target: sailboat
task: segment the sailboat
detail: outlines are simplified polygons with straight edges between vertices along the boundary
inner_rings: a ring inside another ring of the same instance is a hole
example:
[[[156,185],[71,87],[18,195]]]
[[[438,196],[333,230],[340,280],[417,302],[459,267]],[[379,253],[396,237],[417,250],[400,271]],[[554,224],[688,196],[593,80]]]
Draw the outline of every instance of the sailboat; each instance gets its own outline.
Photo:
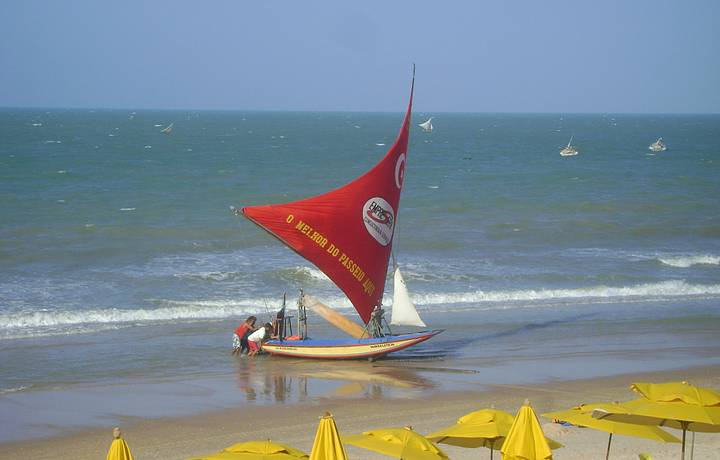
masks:
[[[572,134],[571,137],[566,147],[561,150],[560,151],[560,155],[563,156],[573,156],[578,154],[578,152],[571,144],[573,138]]]
[[[433,117],[430,117],[428,120],[422,123],[418,124],[418,126],[422,128],[425,132],[432,132],[433,130],[433,126],[431,122]]]
[[[243,215],[315,265],[341,289],[355,308],[364,326],[352,321],[313,297],[301,291],[298,303],[296,335],[292,335],[292,323],[282,309],[278,316],[277,339],[266,342],[262,349],[273,355],[309,358],[336,359],[375,359],[425,341],[442,332],[442,330],[430,330],[394,335],[384,317],[382,301],[403,184],[407,154],[414,82],[414,70],[408,107],[397,139],[382,159],[366,173],[338,189],[313,197],[289,203],[243,207],[241,211]],[[338,339],[315,339],[308,335],[307,310],[311,310],[352,337]]]
[[[172,123],[161,130],[160,132],[166,134],[170,134],[172,131],[174,124],[174,122]]]
[[[667,147],[665,143],[663,142],[662,137],[660,137],[653,143],[647,148],[653,152],[659,152],[666,151]]]

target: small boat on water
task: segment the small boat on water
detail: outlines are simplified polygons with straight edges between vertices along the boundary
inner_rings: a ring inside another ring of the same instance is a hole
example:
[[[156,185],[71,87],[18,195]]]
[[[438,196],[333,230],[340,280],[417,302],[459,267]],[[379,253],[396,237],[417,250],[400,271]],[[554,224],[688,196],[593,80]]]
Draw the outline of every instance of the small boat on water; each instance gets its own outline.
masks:
[[[277,338],[267,342],[262,349],[273,355],[306,358],[339,359],[374,359],[425,341],[442,332],[442,330],[428,330],[394,335],[385,319],[382,303],[388,267],[393,246],[401,192],[403,187],[408,148],[414,79],[414,74],[409,104],[397,139],[379,163],[364,174],[344,186],[321,195],[289,203],[243,207],[240,212],[247,218],[315,265],[343,291],[356,310],[365,326],[354,322],[302,291],[298,300],[297,319],[297,332],[293,334],[291,317],[285,315],[285,307],[277,315],[275,331]],[[395,297],[391,324],[425,327],[411,302],[400,271],[395,269]],[[308,336],[307,309],[318,315],[352,337],[337,339],[316,339]]]
[[[172,123],[161,130],[160,132],[166,134],[170,134],[172,131],[174,124],[174,122]]]
[[[432,122],[433,117],[430,117],[428,120],[422,123],[418,124],[418,126],[422,128],[425,132],[432,132],[434,128],[433,127],[431,120]]]
[[[653,143],[648,146],[648,149],[653,152],[662,152],[667,150],[667,145],[663,142],[662,137],[660,137]]]
[[[560,155],[563,156],[573,156],[578,154],[579,153],[571,143],[572,143],[573,136],[571,136],[571,137],[567,145],[567,146],[560,150]]]

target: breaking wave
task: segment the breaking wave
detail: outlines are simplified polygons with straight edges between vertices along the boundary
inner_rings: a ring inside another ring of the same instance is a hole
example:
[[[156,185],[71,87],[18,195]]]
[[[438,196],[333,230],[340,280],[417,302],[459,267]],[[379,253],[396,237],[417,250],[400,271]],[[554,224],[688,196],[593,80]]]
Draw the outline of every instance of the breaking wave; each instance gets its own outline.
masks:
[[[6,338],[81,333],[168,321],[216,320],[252,314],[273,312],[281,307],[281,299],[260,298],[235,300],[231,299],[186,301],[158,299],[153,301],[157,308],[125,309],[109,308],[71,311],[63,310],[42,310],[0,314],[0,338]],[[609,299],[617,302],[662,299],[697,296],[720,296],[720,284],[708,285],[690,284],[680,279],[655,283],[641,284],[624,287],[598,286],[570,289],[534,289],[429,293],[416,293],[411,296],[418,306],[464,304],[477,304],[497,302],[515,303],[519,302],[568,301],[584,299],[583,303]],[[324,303],[341,310],[352,309],[351,305],[345,297],[338,295],[321,298]],[[384,299],[384,305],[392,305],[391,288]],[[296,299],[287,299],[291,306]]]
[[[627,287],[598,286],[572,289],[533,289],[506,291],[476,291],[453,293],[437,293],[413,295],[413,301],[420,305],[456,303],[465,303],[527,301],[560,300],[567,299],[591,299],[595,298],[615,300],[645,298],[651,299],[706,295],[720,295],[720,285],[693,285],[681,280],[672,280],[656,283],[641,284]]]
[[[662,263],[673,267],[684,268],[688,268],[695,265],[720,265],[720,256],[704,255],[694,255],[691,256],[661,257],[657,259]]]

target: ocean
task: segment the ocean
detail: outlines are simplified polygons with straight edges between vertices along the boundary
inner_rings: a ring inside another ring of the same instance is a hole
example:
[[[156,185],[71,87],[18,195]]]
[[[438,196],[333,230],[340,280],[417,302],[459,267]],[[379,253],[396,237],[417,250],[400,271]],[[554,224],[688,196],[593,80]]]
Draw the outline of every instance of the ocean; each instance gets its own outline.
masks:
[[[247,220],[233,214],[232,207],[285,202],[329,191],[364,173],[382,157],[397,136],[403,113],[332,113],[3,109],[0,115],[0,442],[56,433],[59,425],[112,424],[119,416],[165,416],[245,404],[277,404],[336,395],[359,383],[356,396],[413,397],[424,392],[486,384],[538,382],[720,363],[720,115],[539,114],[414,114],[403,194],[396,227],[395,253],[417,309],[430,327],[446,329],[434,339],[378,363],[309,363],[265,357],[252,360],[230,356],[232,330],[250,313],[269,320],[286,294],[291,309],[301,288],[351,316],[353,307],[320,271]],[[311,318],[311,334],[326,337],[341,334]],[[572,158],[558,155],[571,136],[580,154]],[[662,135],[669,150],[653,154],[647,146]],[[416,125],[432,115],[435,131],[427,134]],[[391,283],[388,279],[384,304],[391,305]],[[174,122],[171,135],[159,131]]]

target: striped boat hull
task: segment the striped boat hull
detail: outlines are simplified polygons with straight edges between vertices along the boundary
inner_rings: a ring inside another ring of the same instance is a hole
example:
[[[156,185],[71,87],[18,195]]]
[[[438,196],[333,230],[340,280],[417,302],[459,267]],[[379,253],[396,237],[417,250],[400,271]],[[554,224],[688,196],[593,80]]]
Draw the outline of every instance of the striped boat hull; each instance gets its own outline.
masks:
[[[415,333],[390,336],[378,338],[317,340],[313,339],[297,340],[271,340],[263,345],[263,350],[273,355],[282,356],[318,359],[375,359],[396,351],[401,350],[425,341],[444,331],[442,330],[434,330]]]

